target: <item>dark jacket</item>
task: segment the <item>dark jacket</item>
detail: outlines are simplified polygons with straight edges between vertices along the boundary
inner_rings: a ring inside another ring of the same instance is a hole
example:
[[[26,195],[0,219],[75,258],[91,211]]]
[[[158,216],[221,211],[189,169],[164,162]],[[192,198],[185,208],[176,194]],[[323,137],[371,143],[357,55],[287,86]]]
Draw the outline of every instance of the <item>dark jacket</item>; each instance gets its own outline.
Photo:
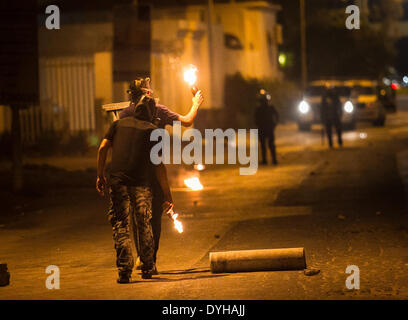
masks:
[[[327,122],[338,121],[341,119],[342,115],[342,105],[339,97],[337,93],[332,90],[329,91],[329,92],[325,94],[322,98],[321,109],[321,119],[323,123]]]
[[[255,113],[255,123],[261,133],[267,134],[273,131],[277,125],[279,121],[279,114],[274,106],[270,105],[269,105],[265,102],[263,102],[256,108]]]

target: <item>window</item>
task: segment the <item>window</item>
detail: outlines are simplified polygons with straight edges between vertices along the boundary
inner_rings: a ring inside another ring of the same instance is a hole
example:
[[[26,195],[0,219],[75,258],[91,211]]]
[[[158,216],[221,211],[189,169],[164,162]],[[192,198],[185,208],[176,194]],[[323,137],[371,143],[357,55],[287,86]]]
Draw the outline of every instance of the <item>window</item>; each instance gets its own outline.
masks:
[[[229,49],[238,50],[242,50],[243,48],[243,46],[239,38],[234,35],[227,33],[225,34],[224,35],[224,45]]]

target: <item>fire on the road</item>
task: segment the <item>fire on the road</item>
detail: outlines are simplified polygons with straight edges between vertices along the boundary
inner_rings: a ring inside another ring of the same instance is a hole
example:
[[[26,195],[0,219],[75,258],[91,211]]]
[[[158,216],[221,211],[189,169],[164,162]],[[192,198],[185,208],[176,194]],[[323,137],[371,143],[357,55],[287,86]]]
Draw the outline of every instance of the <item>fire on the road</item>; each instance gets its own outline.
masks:
[[[206,167],[202,164],[196,164],[198,165],[194,165],[194,169],[198,171],[203,171],[205,168]]]
[[[194,178],[189,178],[184,180],[184,182],[186,186],[194,191],[202,190],[203,188],[203,186],[200,182],[199,178],[197,177],[192,177]]]
[[[183,231],[183,227],[182,223],[178,220],[177,221],[178,214],[176,213],[172,215],[172,218],[174,222],[174,226],[176,230],[180,233],[184,232]]]

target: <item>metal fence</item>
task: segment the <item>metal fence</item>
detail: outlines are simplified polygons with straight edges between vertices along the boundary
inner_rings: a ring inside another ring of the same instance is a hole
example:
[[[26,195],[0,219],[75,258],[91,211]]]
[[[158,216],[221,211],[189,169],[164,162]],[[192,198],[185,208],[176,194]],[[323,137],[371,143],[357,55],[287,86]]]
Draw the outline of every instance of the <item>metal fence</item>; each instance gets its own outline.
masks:
[[[45,130],[64,131],[68,133],[74,133],[81,131],[94,132],[96,124],[95,117],[95,89],[94,66],[94,56],[88,56],[63,57],[53,58],[40,58],[39,63],[40,93],[40,102],[39,106],[30,106],[29,108],[20,110],[21,132],[23,141],[27,143],[34,143]],[[11,112],[9,108],[3,107],[1,113],[2,123],[0,127],[0,131],[10,131],[11,127]]]
[[[85,56],[83,57],[78,57],[50,58],[40,59],[40,106],[43,116],[43,124],[44,128],[53,128],[57,130],[67,129],[72,132],[81,130],[92,131],[95,129],[95,109],[94,105],[95,93],[94,64],[94,60],[93,56]]]

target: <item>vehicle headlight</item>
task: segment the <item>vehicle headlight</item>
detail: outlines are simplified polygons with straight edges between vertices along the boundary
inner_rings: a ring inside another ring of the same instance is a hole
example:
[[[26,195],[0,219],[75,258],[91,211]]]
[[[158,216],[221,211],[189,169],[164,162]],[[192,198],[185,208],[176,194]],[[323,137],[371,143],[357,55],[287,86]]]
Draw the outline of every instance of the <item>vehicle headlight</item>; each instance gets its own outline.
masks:
[[[354,109],[354,107],[351,101],[347,101],[344,105],[344,108],[345,112],[350,113],[352,113]]]
[[[298,109],[302,114],[305,114],[309,112],[310,110],[310,106],[306,101],[302,100],[299,104]]]

